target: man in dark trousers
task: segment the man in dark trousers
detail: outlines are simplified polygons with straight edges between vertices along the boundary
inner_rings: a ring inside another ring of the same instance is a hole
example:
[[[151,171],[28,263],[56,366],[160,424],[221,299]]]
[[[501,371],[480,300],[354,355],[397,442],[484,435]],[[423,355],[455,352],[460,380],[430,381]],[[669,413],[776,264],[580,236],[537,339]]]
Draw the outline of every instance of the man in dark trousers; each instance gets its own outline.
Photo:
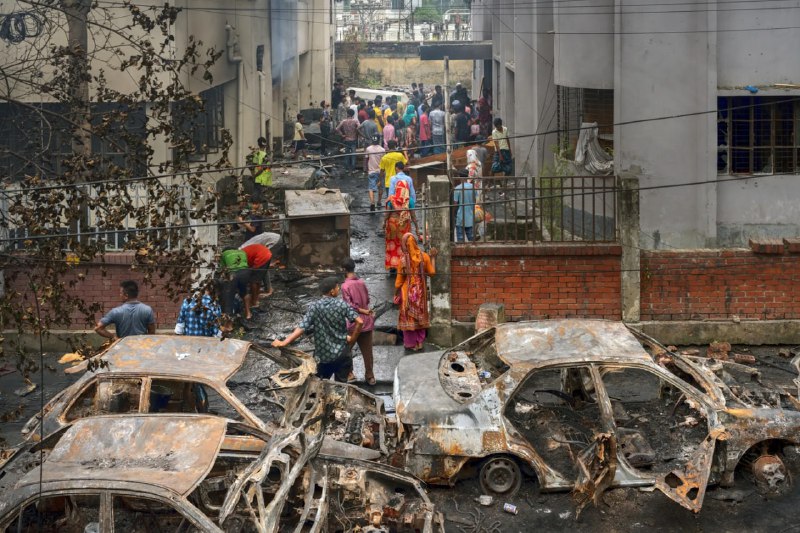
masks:
[[[352,373],[352,360],[350,349],[357,339],[363,326],[363,320],[356,311],[342,299],[338,297],[340,293],[340,286],[338,278],[332,276],[323,279],[319,286],[322,298],[311,304],[299,326],[285,340],[274,340],[272,347],[285,347],[300,337],[305,331],[313,330],[314,346],[314,357],[317,362],[317,376],[324,379],[328,378],[333,374],[337,381],[346,382]],[[348,336],[347,321],[356,323],[352,333]]]
[[[455,121],[455,143],[468,143],[470,134],[469,117],[466,112],[463,104],[459,103],[455,108],[456,112]]]
[[[155,317],[151,307],[138,301],[138,295],[139,291],[137,283],[131,280],[120,283],[120,295],[123,299],[124,303],[110,311],[97,322],[95,330],[100,336],[113,340],[132,335],[155,334]],[[112,323],[115,327],[115,334],[105,328]]]

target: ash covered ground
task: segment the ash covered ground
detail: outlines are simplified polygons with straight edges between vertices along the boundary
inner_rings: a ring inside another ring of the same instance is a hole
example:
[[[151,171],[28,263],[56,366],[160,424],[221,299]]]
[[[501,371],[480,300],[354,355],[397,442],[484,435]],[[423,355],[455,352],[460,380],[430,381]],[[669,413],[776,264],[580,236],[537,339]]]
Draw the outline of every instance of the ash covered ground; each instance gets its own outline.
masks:
[[[444,513],[447,531],[470,533],[485,532],[569,531],[592,532],[660,531],[723,532],[756,531],[789,532],[800,531],[797,509],[800,498],[800,484],[796,478],[789,492],[779,497],[764,497],[744,475],[739,475],[733,489],[709,488],[701,511],[698,515],[684,509],[657,491],[633,489],[617,489],[606,492],[599,506],[588,505],[576,519],[576,505],[569,493],[541,494],[533,480],[526,479],[517,495],[507,500],[496,500],[488,507],[481,506],[474,500],[482,493],[477,478],[461,480],[453,488],[429,487],[430,494],[439,511]],[[382,212],[370,213],[364,175],[330,178],[326,186],[351,194],[351,254],[357,262],[357,272],[366,281],[378,319],[376,329],[389,334],[377,336],[375,350],[377,386],[364,388],[383,397],[391,411],[391,386],[396,362],[405,355],[403,347],[394,343],[391,334],[396,324],[397,312],[391,303],[393,279],[387,277],[383,267]],[[250,329],[244,332],[244,337],[266,345],[275,337],[287,335],[298,323],[307,305],[318,297],[317,283],[327,272],[300,275],[276,270],[273,274],[274,295],[263,300]],[[0,377],[0,412],[13,414],[0,425],[0,435],[9,445],[18,442],[21,427],[40,405],[40,388],[24,397],[14,392],[25,385],[18,371]],[[276,407],[263,400],[258,388],[266,385],[270,368],[252,368],[238,372],[230,386],[254,411],[268,419],[277,415]],[[733,346],[732,352],[753,354],[764,377],[788,386],[795,375],[786,357],[778,355],[786,346]],[[55,362],[59,354],[49,354],[45,359],[44,395],[47,400],[78,377],[64,374]],[[800,474],[800,457],[792,449],[786,458],[790,469]],[[363,365],[356,349],[355,370],[357,376],[363,380]],[[307,337],[296,344],[300,350],[313,351],[313,345]],[[513,515],[503,511],[503,503],[515,504],[519,514]],[[696,348],[703,356],[706,347],[701,346]]]

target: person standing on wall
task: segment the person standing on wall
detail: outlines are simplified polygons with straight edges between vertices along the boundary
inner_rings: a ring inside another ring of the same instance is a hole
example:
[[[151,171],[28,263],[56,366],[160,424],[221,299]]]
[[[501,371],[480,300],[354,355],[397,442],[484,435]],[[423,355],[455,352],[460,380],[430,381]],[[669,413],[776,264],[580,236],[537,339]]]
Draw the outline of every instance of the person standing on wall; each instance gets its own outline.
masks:
[[[123,300],[123,304],[114,308],[105,315],[96,323],[95,332],[102,337],[113,340],[132,335],[155,334],[155,317],[151,307],[138,301],[139,288],[137,283],[131,280],[127,280],[120,283],[120,296]],[[110,332],[105,328],[112,323],[115,327],[115,333]]]
[[[455,187],[453,194],[453,202],[458,206],[456,214],[455,224],[456,234],[456,242],[473,242],[474,213],[476,200],[474,187],[472,181],[468,177],[463,179],[461,183]]]
[[[352,372],[352,360],[350,349],[357,339],[363,326],[363,321],[357,312],[342,299],[338,298],[340,291],[340,285],[337,277],[327,277],[321,281],[319,287],[322,297],[310,305],[300,325],[285,339],[273,341],[272,346],[278,348],[288,346],[307,331],[313,331],[314,345],[314,357],[317,362],[317,376],[325,380],[333,375],[338,382],[347,382]],[[347,321],[355,323],[352,333],[348,334]]]

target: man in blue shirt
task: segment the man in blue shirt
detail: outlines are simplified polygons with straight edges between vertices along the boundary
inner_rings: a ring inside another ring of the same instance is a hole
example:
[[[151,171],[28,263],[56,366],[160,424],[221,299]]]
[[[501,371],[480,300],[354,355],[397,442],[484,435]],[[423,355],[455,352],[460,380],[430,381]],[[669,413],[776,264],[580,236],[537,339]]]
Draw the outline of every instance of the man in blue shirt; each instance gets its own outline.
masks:
[[[208,284],[202,295],[198,293],[191,297],[184,299],[177,319],[176,334],[191,336],[221,337],[223,333],[220,327],[221,307],[214,297],[214,284]]]
[[[456,242],[469,242],[473,241],[474,212],[475,208],[475,192],[474,187],[469,179],[465,179],[454,189],[453,202],[458,205],[455,222],[456,234]]]
[[[358,337],[363,326],[363,321],[355,310],[342,299],[338,297],[340,293],[340,284],[336,277],[331,276],[323,279],[319,286],[322,298],[310,305],[300,325],[285,340],[274,340],[272,347],[285,347],[297,339],[306,331],[312,330],[314,341],[314,357],[317,362],[317,376],[326,380],[333,374],[338,382],[347,382],[352,370],[352,359],[349,350]],[[347,333],[347,320],[356,324],[350,336]]]
[[[152,308],[142,303],[137,300],[139,290],[136,282],[128,280],[120,283],[120,295],[125,303],[111,310],[97,322],[95,332],[103,337],[114,340],[132,335],[155,334],[155,320]],[[105,328],[112,323],[115,327],[115,334]]]

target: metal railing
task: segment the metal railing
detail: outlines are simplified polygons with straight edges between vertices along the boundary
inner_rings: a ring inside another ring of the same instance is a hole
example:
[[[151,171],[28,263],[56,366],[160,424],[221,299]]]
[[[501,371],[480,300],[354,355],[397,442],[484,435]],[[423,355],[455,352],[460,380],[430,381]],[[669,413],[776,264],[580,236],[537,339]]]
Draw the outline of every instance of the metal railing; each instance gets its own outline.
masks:
[[[151,184],[143,182],[126,185],[122,201],[125,206],[126,215],[112,223],[102,207],[91,208],[88,204],[95,204],[98,197],[108,193],[90,183],[82,184],[87,205],[68,205],[68,200],[62,200],[64,210],[84,209],[84,215],[69,222],[68,217],[52,221],[46,233],[56,235],[77,232],[76,241],[95,240],[104,242],[106,251],[121,251],[130,237],[143,231],[135,218],[138,212],[148,228],[153,224],[153,210],[160,211],[158,202],[164,191],[154,193]],[[9,208],[15,204],[31,209],[33,204],[23,188],[10,187],[5,189],[0,197],[0,238],[7,249],[21,250],[27,248],[26,241],[32,235],[21,216],[11,214]],[[168,226],[185,224],[190,221],[188,214],[191,206],[191,189],[182,183],[180,175],[159,179],[165,190],[175,193],[176,201],[169,215],[159,217],[159,223]],[[166,247],[170,249],[179,247],[186,230],[157,229],[146,230],[166,240]],[[64,238],[65,246],[68,239]]]
[[[457,242],[463,242],[469,231],[458,231],[458,226],[467,227],[472,223],[473,242],[500,243],[562,242],[615,242],[617,238],[616,217],[616,193],[614,176],[573,176],[557,177],[493,176],[474,180],[472,192],[458,180],[452,194],[454,205],[451,220]]]

